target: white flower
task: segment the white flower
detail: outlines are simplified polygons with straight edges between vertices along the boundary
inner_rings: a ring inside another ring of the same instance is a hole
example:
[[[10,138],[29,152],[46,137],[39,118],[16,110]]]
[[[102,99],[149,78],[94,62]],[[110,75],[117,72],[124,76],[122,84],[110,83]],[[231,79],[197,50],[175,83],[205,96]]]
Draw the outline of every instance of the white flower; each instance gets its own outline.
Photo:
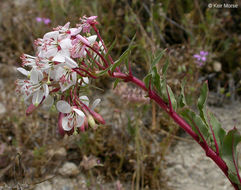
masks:
[[[79,97],[80,101],[82,101],[88,108],[89,106],[89,98],[86,96],[81,96]],[[90,109],[94,110],[99,103],[100,103],[101,99],[100,100],[99,98],[95,100],[92,104],[90,108]]]
[[[61,38],[71,38],[69,37],[74,36],[80,33],[82,29],[82,27],[72,28],[70,28],[70,22],[68,22],[63,26],[59,26],[56,28],[54,28],[55,31],[59,31],[61,36]]]
[[[62,126],[65,131],[70,131],[72,128],[77,127],[81,127],[83,124],[85,119],[85,115],[81,110],[74,106],[71,107],[66,101],[61,100],[57,102],[56,107],[58,111],[65,114],[65,117],[63,117],[62,122]]]
[[[65,57],[70,57],[70,49],[72,48],[71,39],[67,38],[61,39],[61,37],[59,33],[59,31],[51,31],[53,32],[46,33],[43,38],[42,42],[39,47],[38,50],[38,56],[42,58],[48,58],[46,59],[52,58],[52,61],[59,62],[61,63],[65,61]]]
[[[62,92],[66,91],[68,89],[72,86],[76,84],[77,79],[77,75],[76,72],[73,72],[72,69],[78,67],[77,63],[75,61],[68,57],[65,57],[65,62],[60,64],[56,70],[55,73],[55,80],[59,82],[61,89]]]
[[[17,83],[17,90],[18,92],[23,94],[25,103],[31,96],[32,98],[32,103],[36,106],[37,106],[45,99],[43,98],[47,98],[49,94],[49,89],[47,84],[41,82],[43,78],[43,73],[39,70],[32,69],[31,71],[28,71],[22,68],[18,68],[17,70],[19,71],[30,78],[29,80],[17,80],[16,85]]]
[[[86,38],[82,37],[84,36],[78,35],[77,35],[75,40],[72,41],[73,46],[71,50],[71,55],[74,59],[75,58],[85,57],[86,53],[85,48],[86,50],[88,44],[90,46],[93,45],[95,43],[97,36],[98,35],[93,35]]]

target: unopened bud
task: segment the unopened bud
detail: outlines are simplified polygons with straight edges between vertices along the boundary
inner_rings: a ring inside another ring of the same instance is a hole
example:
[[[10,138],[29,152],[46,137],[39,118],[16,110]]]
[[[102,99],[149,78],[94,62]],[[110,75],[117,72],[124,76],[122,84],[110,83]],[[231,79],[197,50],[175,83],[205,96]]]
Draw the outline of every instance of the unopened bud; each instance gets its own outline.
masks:
[[[91,114],[95,120],[96,121],[101,124],[105,124],[105,121],[101,115],[93,111],[92,110]]]
[[[97,127],[97,123],[96,125],[94,118],[90,115],[88,115],[88,122],[90,126],[94,129],[98,128]]]
[[[26,115],[29,115],[38,107],[33,104],[30,104],[26,111]]]

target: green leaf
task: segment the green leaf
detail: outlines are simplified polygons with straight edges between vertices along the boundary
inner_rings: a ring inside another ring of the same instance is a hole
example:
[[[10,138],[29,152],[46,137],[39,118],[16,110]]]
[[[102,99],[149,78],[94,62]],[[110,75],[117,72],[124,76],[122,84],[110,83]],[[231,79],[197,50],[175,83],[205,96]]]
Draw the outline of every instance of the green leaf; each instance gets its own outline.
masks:
[[[182,108],[187,105],[185,95],[184,89],[185,89],[186,80],[184,79],[181,84],[181,93],[179,97],[178,98],[178,107]]]
[[[163,55],[165,51],[165,49],[163,50],[157,54],[157,55],[154,59],[151,64],[151,68],[152,68],[157,64],[158,64]]]
[[[225,138],[226,133],[224,129],[222,128],[220,123],[216,118],[210,111],[209,113],[210,123],[212,127],[219,149],[222,147],[224,136]],[[221,155],[221,152],[220,153]]]
[[[97,75],[98,76],[102,76],[106,74],[110,69],[110,67],[109,67],[104,70],[100,71]]]
[[[174,95],[172,90],[168,84],[167,86],[168,92],[170,97],[171,103],[174,111],[176,111],[177,107],[177,102]]]
[[[202,86],[201,88],[200,97],[198,99],[198,107],[200,112],[200,116],[204,119],[206,118],[204,118],[204,114],[203,112],[205,111],[206,103],[208,95],[208,85],[206,81]]]
[[[222,158],[225,162],[227,164],[229,176],[232,181],[240,185],[241,185],[238,179],[234,161],[235,160],[237,168],[238,168],[237,161],[237,151],[236,149],[238,144],[241,140],[241,136],[235,127],[234,129],[230,130],[226,136],[224,138],[222,146],[222,152],[221,156]]]
[[[158,72],[156,67],[153,67],[151,71],[152,79],[151,77],[152,83],[156,88],[159,93],[161,87],[160,84],[160,76]]]
[[[205,82],[204,82],[203,86],[202,84],[200,95],[198,99],[198,104],[197,104],[200,114],[200,116],[208,128],[209,124],[208,126],[208,120],[206,110],[206,105],[208,94],[208,85],[207,81]]]
[[[120,80],[121,79],[117,78],[114,83],[114,85],[113,89],[115,89]]]
[[[146,75],[143,80],[145,84],[145,86],[148,90],[149,88],[150,80],[152,75],[150,74],[152,73],[150,73]]]
[[[109,55],[109,54],[115,46],[115,45],[117,41],[116,37],[115,39],[111,45],[108,49],[108,51],[105,55],[104,58],[106,59]]]
[[[166,59],[165,63],[162,69],[162,74],[165,78],[167,70],[169,65],[169,61],[170,60]]]
[[[185,118],[192,128],[195,133],[199,136],[200,140],[202,140],[201,136],[198,131],[199,128],[199,130],[200,132],[206,141],[208,142],[209,138],[210,138],[210,134],[208,129],[207,127],[199,115],[192,111],[188,109],[185,109],[185,110],[181,112],[181,115]],[[197,128],[195,127],[198,127],[198,130]]]
[[[135,34],[131,41],[128,47],[119,58],[117,61],[116,60],[112,66],[111,64],[111,71],[113,72],[116,68],[117,67],[129,56],[130,52],[134,47],[133,43],[136,35]]]

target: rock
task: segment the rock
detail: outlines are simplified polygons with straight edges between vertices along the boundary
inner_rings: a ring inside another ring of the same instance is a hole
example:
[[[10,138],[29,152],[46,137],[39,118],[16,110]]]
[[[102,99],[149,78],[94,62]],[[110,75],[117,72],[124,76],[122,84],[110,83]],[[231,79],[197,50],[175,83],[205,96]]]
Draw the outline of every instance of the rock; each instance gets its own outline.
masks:
[[[1,103],[0,104],[0,115],[4,114],[5,112],[6,114],[6,109],[4,105]]]
[[[79,168],[76,166],[77,165],[71,162],[67,162],[65,163],[64,164],[59,170],[59,173],[64,176],[75,176],[79,174]]]
[[[34,189],[35,190],[52,190],[52,186],[50,182],[48,181],[46,181],[37,185],[36,186]]]
[[[220,72],[222,70],[222,66],[221,63],[216,61],[216,62],[213,63],[213,70],[216,72]]]
[[[52,149],[51,148],[48,152],[48,153],[50,156],[54,156],[59,158],[60,157],[66,157],[67,153],[65,148],[63,147],[60,148],[56,150]]]

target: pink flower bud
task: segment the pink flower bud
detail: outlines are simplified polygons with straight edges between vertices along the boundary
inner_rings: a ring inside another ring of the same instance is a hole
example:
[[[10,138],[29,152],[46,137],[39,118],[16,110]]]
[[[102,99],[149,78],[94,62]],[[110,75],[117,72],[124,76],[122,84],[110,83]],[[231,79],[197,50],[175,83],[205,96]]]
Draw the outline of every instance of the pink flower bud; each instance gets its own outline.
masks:
[[[26,111],[26,115],[28,116],[29,115],[36,110],[39,106],[40,105],[36,106],[34,104],[30,104]]]
[[[93,111],[92,110],[91,114],[95,120],[96,121],[101,124],[105,124],[105,121],[101,115]]]

